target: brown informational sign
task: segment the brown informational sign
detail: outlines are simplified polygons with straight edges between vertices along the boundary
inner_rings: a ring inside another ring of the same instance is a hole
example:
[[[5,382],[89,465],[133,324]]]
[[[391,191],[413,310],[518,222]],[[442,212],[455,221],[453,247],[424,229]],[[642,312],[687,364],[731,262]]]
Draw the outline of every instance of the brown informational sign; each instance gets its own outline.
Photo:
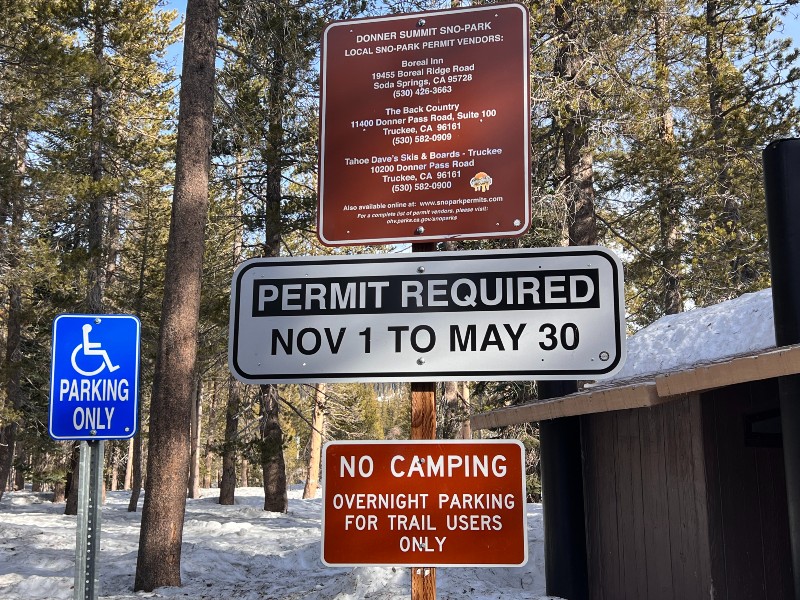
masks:
[[[526,9],[520,4],[504,4],[334,23],[324,30],[321,70],[321,112],[318,232],[321,241],[328,245],[437,241],[455,238],[470,239],[521,236],[530,225],[529,162],[529,111],[528,18]]]
[[[423,441],[331,442],[325,446],[323,458],[324,479],[322,561],[329,566],[360,565],[389,566],[521,566],[527,561],[527,538],[524,447],[518,440],[488,440],[458,441],[427,440]]]

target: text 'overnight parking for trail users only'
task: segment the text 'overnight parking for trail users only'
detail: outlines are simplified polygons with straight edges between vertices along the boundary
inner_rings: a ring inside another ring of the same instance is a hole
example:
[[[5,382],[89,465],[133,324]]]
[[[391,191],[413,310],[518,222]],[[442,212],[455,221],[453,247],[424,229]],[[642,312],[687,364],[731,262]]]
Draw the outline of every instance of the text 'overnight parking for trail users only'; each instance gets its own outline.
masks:
[[[255,259],[241,265],[234,276],[231,306],[230,355],[231,370],[245,382],[410,380],[507,378],[512,379],[551,378],[577,373],[593,378],[608,376],[620,367],[624,358],[622,274],[618,259],[606,249],[592,247],[577,249],[529,249],[508,251],[288,259]]]

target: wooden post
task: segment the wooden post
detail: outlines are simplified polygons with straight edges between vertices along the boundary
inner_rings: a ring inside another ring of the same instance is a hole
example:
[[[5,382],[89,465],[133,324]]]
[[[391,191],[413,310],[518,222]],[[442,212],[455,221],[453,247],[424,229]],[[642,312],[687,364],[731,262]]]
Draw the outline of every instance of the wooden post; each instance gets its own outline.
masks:
[[[436,439],[436,431],[435,382],[411,382],[411,440],[417,440]],[[436,600],[436,583],[435,568],[425,567],[412,567],[411,572],[411,600]],[[412,244],[412,252],[435,251],[435,244],[429,243]]]
[[[435,383],[431,382],[417,382],[411,384],[411,401],[412,405],[411,440],[424,440],[435,439],[436,429],[435,394]]]
[[[411,425],[411,440],[420,440],[435,439],[436,428],[435,383],[431,382],[416,382],[411,384],[411,408],[412,412]],[[436,585],[435,568],[423,567],[413,567],[411,575],[411,600],[436,600]]]

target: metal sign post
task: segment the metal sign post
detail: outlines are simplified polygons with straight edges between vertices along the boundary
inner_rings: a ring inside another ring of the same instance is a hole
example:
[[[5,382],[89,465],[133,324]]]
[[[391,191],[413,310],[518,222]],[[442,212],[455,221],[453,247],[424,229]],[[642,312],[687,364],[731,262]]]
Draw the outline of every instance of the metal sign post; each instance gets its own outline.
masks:
[[[76,534],[76,566],[74,580],[74,600],[96,600],[98,596],[97,558],[100,550],[101,514],[100,510],[101,501],[104,448],[104,441],[80,441],[80,453],[78,503],[78,518]]]

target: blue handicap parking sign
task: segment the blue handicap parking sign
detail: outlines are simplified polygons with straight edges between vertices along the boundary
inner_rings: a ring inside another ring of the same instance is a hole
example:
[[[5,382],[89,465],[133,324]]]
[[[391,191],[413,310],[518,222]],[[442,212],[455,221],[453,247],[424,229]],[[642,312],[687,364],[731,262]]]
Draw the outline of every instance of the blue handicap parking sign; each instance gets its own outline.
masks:
[[[134,315],[58,315],[53,324],[49,425],[50,437],[59,440],[127,439],[135,435],[137,422],[140,353],[140,321]]]

